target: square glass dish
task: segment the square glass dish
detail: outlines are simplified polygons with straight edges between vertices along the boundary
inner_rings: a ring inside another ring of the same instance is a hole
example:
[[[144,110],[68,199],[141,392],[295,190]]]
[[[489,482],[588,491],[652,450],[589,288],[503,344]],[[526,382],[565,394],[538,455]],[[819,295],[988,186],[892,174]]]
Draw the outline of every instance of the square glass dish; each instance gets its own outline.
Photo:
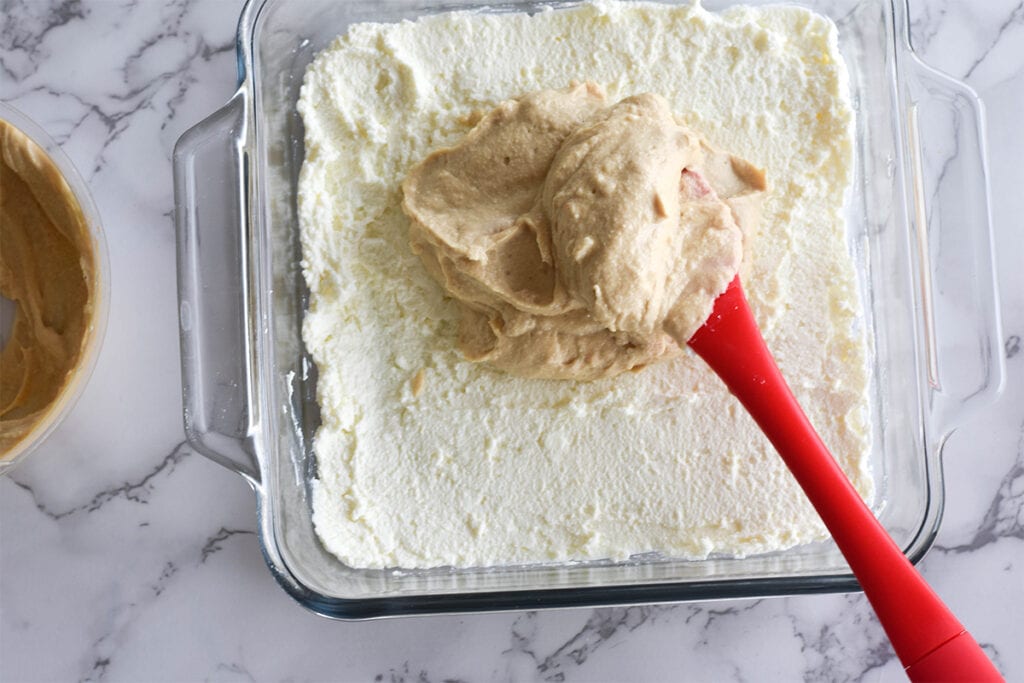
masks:
[[[532,11],[571,3],[440,4],[424,0],[250,0],[242,14],[237,35],[239,89],[225,106],[182,136],[174,153],[184,417],[187,437],[196,450],[245,476],[256,491],[260,541],[269,567],[283,588],[314,612],[343,619],[391,615],[657,602],[855,590],[857,585],[840,553],[830,541],[757,556],[686,561],[662,558],[431,570],[364,570],[347,567],[320,545],[311,521],[310,484],[317,474],[311,441],[319,424],[315,366],[305,352],[300,332],[307,297],[301,275],[296,189],[303,158],[303,126],[295,107],[305,68],[316,54],[354,22],[394,22],[458,8],[486,12]],[[908,8],[903,0],[836,0],[795,3],[831,17],[839,28],[839,47],[848,67],[856,118],[855,175],[847,206],[850,251],[856,263],[872,347],[871,419],[875,430],[871,456],[877,491],[874,512],[912,562],[921,558],[934,538],[942,512],[941,458],[943,443],[958,423],[998,394],[1003,373],[989,217],[981,103],[969,88],[923,65],[914,55],[908,36]],[[713,12],[731,3],[710,0],[704,4]]]

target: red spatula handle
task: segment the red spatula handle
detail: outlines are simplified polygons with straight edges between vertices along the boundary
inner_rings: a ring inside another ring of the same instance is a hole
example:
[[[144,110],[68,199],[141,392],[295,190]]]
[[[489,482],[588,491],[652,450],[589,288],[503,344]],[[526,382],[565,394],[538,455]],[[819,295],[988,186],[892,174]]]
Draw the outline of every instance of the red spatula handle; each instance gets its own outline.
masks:
[[[908,675],[915,681],[940,680],[999,681],[1003,679],[979,646],[919,574],[869,510],[809,422],[780,373],[761,336],[737,277],[716,301],[712,315],[690,340],[688,345],[709,364],[750,413],[787,464],[832,535],[872,605]]]

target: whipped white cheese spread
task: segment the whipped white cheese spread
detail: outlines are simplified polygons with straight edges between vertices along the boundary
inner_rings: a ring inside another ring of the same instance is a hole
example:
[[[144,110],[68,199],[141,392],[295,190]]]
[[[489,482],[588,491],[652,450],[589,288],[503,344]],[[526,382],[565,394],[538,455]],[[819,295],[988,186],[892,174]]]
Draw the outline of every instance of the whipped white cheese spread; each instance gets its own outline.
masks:
[[[603,2],[536,14],[445,14],[393,25],[357,24],[317,57],[308,70],[298,106],[307,130],[299,202],[305,276],[311,293],[303,337],[319,368],[318,395],[323,422],[316,436],[318,478],[313,487],[314,524],[324,545],[348,565],[359,567],[471,566],[598,558],[622,559],[645,551],[698,559],[712,553],[739,555],[776,550],[826,537],[824,527],[771,446],[716,377],[690,352],[631,373],[585,382],[521,378],[467,360],[456,346],[461,313],[410,247],[410,222],[401,209],[403,178],[433,151],[458,144],[488,110],[527,93],[588,81],[604,84],[610,103],[647,92],[664,95],[669,111],[713,146],[750,161],[770,178],[757,235],[745,236],[742,281],[767,342],[813,423],[863,496],[870,497],[867,355],[853,264],[841,210],[851,175],[852,119],[846,76],[831,21],[795,7],[738,8],[714,15],[701,8]]]

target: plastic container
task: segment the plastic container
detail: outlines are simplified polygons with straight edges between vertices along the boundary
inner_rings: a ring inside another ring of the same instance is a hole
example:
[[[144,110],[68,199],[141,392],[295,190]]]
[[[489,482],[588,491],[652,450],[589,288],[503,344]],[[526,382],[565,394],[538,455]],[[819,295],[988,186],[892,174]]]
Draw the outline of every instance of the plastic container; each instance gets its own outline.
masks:
[[[389,615],[659,602],[854,590],[858,587],[836,547],[829,541],[758,556],[690,561],[660,559],[410,571],[352,569],[321,547],[311,524],[309,485],[317,470],[310,443],[320,421],[315,396],[316,368],[304,352],[300,332],[306,297],[301,277],[295,192],[303,157],[303,128],[295,107],[303,74],[313,55],[354,22],[391,22],[472,5],[410,1],[360,2],[252,0],[242,13],[238,35],[239,89],[223,108],[185,134],[174,151],[185,425],[190,443],[200,452],[246,477],[256,492],[260,539],[268,565],[280,584],[308,609],[336,618],[363,618]],[[856,171],[848,208],[851,252],[858,268],[874,350],[872,373],[873,466],[877,481],[876,515],[912,561],[922,558],[935,536],[942,512],[941,447],[958,423],[999,394],[1003,371],[988,202],[981,103],[969,88],[921,64],[909,46],[907,5],[886,0],[795,2],[833,18],[839,28],[840,49],[849,69],[856,116]],[[544,4],[524,2],[487,7],[480,12],[535,11]],[[938,150],[956,150],[949,158],[930,158]],[[950,142],[939,147],[924,144],[936,138]],[[712,11],[730,3],[705,2]]]
[[[98,357],[106,329],[110,294],[110,273],[105,236],[97,209],[87,186],[69,159],[43,129],[25,115],[7,104],[0,102],[0,119],[8,122],[30,138],[44,150],[63,176],[78,203],[85,218],[92,238],[95,261],[95,285],[92,316],[78,364],[61,392],[44,417],[37,423],[29,434],[15,445],[0,461],[0,476],[8,472],[44,443],[71,411],[84,391]]]

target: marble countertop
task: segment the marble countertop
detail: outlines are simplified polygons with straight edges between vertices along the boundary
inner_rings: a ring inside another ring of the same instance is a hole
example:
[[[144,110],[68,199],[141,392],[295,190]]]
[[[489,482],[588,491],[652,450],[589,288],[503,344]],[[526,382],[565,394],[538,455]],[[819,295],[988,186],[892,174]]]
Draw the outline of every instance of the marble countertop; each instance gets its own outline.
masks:
[[[113,282],[109,329],[95,375],[76,409],[41,450],[0,482],[0,681],[103,680],[330,680],[399,681],[783,680],[900,681],[901,670],[863,595],[832,595],[652,606],[416,618],[357,623],[332,622],[305,611],[277,586],[265,566],[255,534],[255,499],[244,480],[189,450],[182,432],[171,167],[172,146],[182,133],[223,103],[235,88],[234,32],[241,0],[39,0],[4,5],[0,34],[0,98],[32,117],[60,143],[91,187],[108,234]],[[927,62],[976,88],[987,108],[990,180],[1004,324],[1007,383],[1000,402],[958,429],[946,447],[946,512],[936,544],[920,565],[925,576],[980,641],[1009,680],[1024,680],[1024,354],[1020,353],[1024,324],[1024,173],[1019,164],[1024,155],[1024,3],[1014,0],[967,3],[937,0],[911,0],[914,44]]]

